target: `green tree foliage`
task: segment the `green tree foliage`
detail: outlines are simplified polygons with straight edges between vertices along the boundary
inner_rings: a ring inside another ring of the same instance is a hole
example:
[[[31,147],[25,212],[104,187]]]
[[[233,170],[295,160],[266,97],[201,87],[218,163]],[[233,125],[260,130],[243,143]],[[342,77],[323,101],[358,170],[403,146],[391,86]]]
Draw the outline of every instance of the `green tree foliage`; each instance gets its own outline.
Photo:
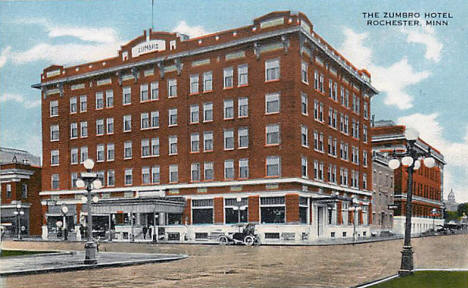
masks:
[[[459,217],[463,216],[464,214],[468,216],[468,201],[467,203],[463,203],[458,205],[457,212]]]

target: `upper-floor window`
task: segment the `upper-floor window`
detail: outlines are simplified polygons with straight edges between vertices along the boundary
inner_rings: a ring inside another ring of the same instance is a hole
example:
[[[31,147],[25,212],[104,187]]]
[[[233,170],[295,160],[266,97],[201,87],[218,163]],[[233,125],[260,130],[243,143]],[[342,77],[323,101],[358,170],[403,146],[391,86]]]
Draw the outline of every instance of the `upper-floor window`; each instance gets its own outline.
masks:
[[[308,128],[305,126],[301,126],[301,145],[305,147],[307,147],[309,146],[308,137]]]
[[[82,163],[86,160],[88,159],[88,147],[86,146],[82,146],[80,149],[80,163]]]
[[[141,129],[148,129],[150,125],[149,113],[141,113]]]
[[[76,113],[77,111],[77,96],[76,98],[75,96],[70,98],[70,113]]]
[[[234,103],[232,99],[227,99],[229,100],[224,100],[224,119],[233,119],[234,117]]]
[[[238,66],[238,86],[244,86],[248,85],[248,66],[247,64],[243,64]]]
[[[87,97],[86,95],[82,95],[81,97],[80,95],[80,112],[86,112],[87,110]]]
[[[55,166],[59,165],[59,150],[51,150],[51,166]]]
[[[159,183],[160,181],[160,166],[158,165],[156,165],[152,167],[151,174],[152,174],[151,176],[152,180],[151,178],[152,183]]]
[[[200,163],[192,163],[191,166],[191,181],[196,182],[200,181],[200,169]]]
[[[96,92],[96,109],[100,109],[104,108],[104,96],[103,92]]]
[[[213,121],[213,104],[210,102],[205,102],[207,103],[203,103],[203,120],[204,122]]]
[[[195,94],[199,93],[199,74],[194,74],[190,75],[190,94]]]
[[[142,139],[141,142],[141,157],[147,157],[151,156],[150,144],[150,140],[148,139]]]
[[[132,170],[131,168],[127,168],[126,170],[125,168],[124,180],[124,184],[127,185],[132,185],[133,175]]]
[[[248,98],[246,97],[240,97],[242,98],[238,98],[238,117],[240,118],[244,117],[248,117]]]
[[[199,123],[199,106],[196,104],[190,106],[190,123],[192,124]]]
[[[266,159],[266,176],[269,177],[276,177],[280,176],[281,172],[280,161],[280,157],[278,156],[268,156]]]
[[[204,92],[208,92],[213,90],[212,85],[212,71],[208,71],[203,73],[203,90]]]
[[[124,159],[131,159],[132,157],[132,141],[128,141],[124,142]]]
[[[151,155],[154,156],[159,156],[160,154],[160,146],[159,137],[156,137],[151,139]]]
[[[307,165],[308,167],[307,158],[305,157],[301,157],[301,173],[302,177],[307,178],[308,176],[308,172]]]
[[[59,174],[52,174],[51,177],[51,189],[54,190],[58,190],[59,188]]]
[[[80,122],[80,133],[81,137],[85,138],[86,137],[88,136],[88,130],[87,121],[83,121],[85,122]]]
[[[234,161],[232,160],[225,160],[224,165],[224,173],[225,179],[233,179],[234,177]]]
[[[28,184],[24,183],[22,183],[22,198],[25,199],[28,197]]]
[[[126,105],[131,104],[131,87],[123,87],[122,90],[122,97],[123,105]]]
[[[168,79],[168,97],[170,98],[177,97],[177,80],[175,79]]]
[[[225,131],[224,129],[224,150],[230,150],[234,149],[234,130],[230,129],[226,129]]]
[[[280,79],[280,60],[278,59],[271,59],[265,61],[265,81],[271,81]]]
[[[159,127],[159,111],[152,111],[151,113],[151,117],[150,126],[151,128],[155,128]]]
[[[368,129],[366,125],[363,125],[362,132],[363,138],[363,142],[366,143],[367,143],[368,139]]]
[[[107,161],[113,161],[115,157],[115,147],[113,143],[109,143],[108,145],[107,143]]]
[[[199,145],[200,147],[200,140],[199,133],[192,133],[191,136],[190,140],[191,144],[190,146],[191,148],[191,152],[194,153],[199,152],[200,150]]]
[[[113,90],[107,90],[106,93],[106,107],[109,108],[113,107],[114,105],[114,99]]]
[[[50,101],[49,105],[50,107],[50,117],[58,116],[58,100],[53,100],[55,101]]]
[[[98,144],[96,147],[96,160],[97,162],[101,162],[105,161],[105,148],[104,144]]]
[[[224,84],[224,88],[232,88],[233,86],[233,67],[227,67],[229,68],[224,68],[223,74]]]
[[[168,118],[169,116],[169,126],[176,126],[177,124],[177,109],[175,108],[171,109],[169,109]]]
[[[132,126],[131,123],[131,115],[124,115],[123,118],[124,125],[123,126],[123,130],[124,132],[128,132],[131,131]]]
[[[12,191],[11,184],[6,184],[6,196],[7,198],[11,198],[12,196]]]
[[[209,151],[213,151],[213,132],[211,131],[206,131],[203,136],[204,138],[204,151],[207,152]]]
[[[96,122],[96,135],[104,135],[104,119],[97,119]]]
[[[308,64],[304,62],[302,62],[301,65],[301,78],[302,82],[303,82],[307,84],[308,84]]]
[[[78,164],[78,148],[71,148],[70,153],[70,160],[71,164]]]
[[[115,170],[112,169],[107,171],[107,185],[110,186],[114,186],[115,184]]]
[[[70,124],[70,138],[73,139],[78,137],[78,126],[76,122],[74,122]]]
[[[140,85],[140,102],[148,101],[149,99],[148,86],[149,85],[145,83]]]
[[[248,148],[249,141],[249,137],[248,128],[246,127],[240,127],[238,130],[238,148]]]
[[[204,162],[204,179],[207,180],[213,180],[214,178],[214,171],[213,162]]]
[[[266,126],[266,145],[272,145],[279,144],[280,142],[280,131],[279,124],[272,124]]]
[[[301,113],[304,115],[308,115],[308,97],[305,93],[301,93]]]
[[[239,162],[239,178],[244,179],[248,178],[249,176],[249,163],[248,159],[240,159]]]
[[[169,145],[169,155],[176,155],[177,153],[177,137],[176,135],[172,135],[168,137]]]
[[[368,119],[369,115],[368,103],[366,102],[363,103],[363,108],[364,118],[367,119]]]
[[[107,134],[113,134],[114,132],[114,119],[112,118],[107,118],[106,120]]]
[[[149,85],[151,85],[151,100],[155,100],[159,99],[159,82],[155,81],[157,82],[153,82]]]
[[[271,94],[266,94],[265,97],[265,109],[266,114],[268,114],[279,113],[280,109],[280,94],[278,93],[275,93]]]
[[[174,164],[169,166],[169,182],[172,183],[178,182],[178,165],[176,164]]]

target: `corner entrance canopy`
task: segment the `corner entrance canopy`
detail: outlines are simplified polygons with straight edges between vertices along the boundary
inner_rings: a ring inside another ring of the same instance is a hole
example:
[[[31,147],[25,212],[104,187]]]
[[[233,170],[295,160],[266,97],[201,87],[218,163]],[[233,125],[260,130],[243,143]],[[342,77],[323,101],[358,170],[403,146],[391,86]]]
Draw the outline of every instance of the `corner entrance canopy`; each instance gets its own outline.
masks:
[[[93,214],[105,214],[128,213],[156,213],[160,212],[167,213],[182,214],[185,207],[185,200],[182,198],[146,198],[144,199],[100,199],[98,203],[93,203],[91,207]]]

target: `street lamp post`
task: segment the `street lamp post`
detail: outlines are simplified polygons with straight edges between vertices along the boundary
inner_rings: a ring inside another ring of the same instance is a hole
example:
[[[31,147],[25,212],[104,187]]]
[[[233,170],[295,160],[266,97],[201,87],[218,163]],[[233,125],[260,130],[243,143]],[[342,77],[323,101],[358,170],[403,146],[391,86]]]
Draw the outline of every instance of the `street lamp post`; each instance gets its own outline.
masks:
[[[66,216],[68,212],[68,207],[64,205],[61,207],[61,211],[63,215],[63,239],[64,241],[68,240],[68,233],[67,229],[68,229],[66,220]]]
[[[21,220],[20,218],[23,214],[24,216],[24,210],[20,209],[22,208],[22,206],[21,202],[17,202],[16,205],[16,210],[14,211],[14,215],[15,215],[17,219],[16,218],[17,226],[17,236],[18,240],[21,240]]]
[[[435,218],[437,211],[436,207],[435,209],[434,207],[431,211],[433,219],[433,230],[435,233]]]
[[[237,210],[238,218],[238,224],[242,223],[241,222],[241,210],[245,210],[246,208],[246,206],[244,205],[242,205],[242,199],[241,197],[237,197],[236,200],[235,207],[232,208],[235,210]],[[239,226],[239,231],[240,229],[240,224]]]
[[[356,198],[352,198],[352,203],[351,201],[352,207],[349,208],[349,211],[353,211],[353,244],[355,243],[356,239],[356,222],[357,212],[362,209],[359,205],[359,200]]]
[[[92,221],[91,202],[92,190],[101,188],[102,184],[98,177],[97,173],[91,171],[94,166],[94,161],[91,159],[86,159],[83,164],[87,171],[88,172],[82,172],[80,176],[76,182],[77,188],[86,188],[87,192],[87,228],[87,242],[85,245],[85,257],[84,264],[97,264],[96,253],[97,255],[97,245],[94,241],[92,235]]]
[[[408,176],[407,187],[405,222],[404,244],[402,252],[401,266],[399,272],[399,276],[405,276],[413,273],[413,253],[411,243],[411,231],[412,225],[411,221],[412,213],[412,197],[413,175],[414,170],[420,169],[421,163],[421,159],[423,159],[424,164],[427,168],[431,168],[435,166],[435,160],[431,156],[430,146],[427,153],[416,150],[415,144],[419,136],[419,134],[417,130],[408,127],[405,131],[405,137],[407,141],[406,150],[407,151],[398,153],[394,151],[392,156],[395,157],[389,161],[388,166],[394,170],[400,167],[400,163],[407,167]]]

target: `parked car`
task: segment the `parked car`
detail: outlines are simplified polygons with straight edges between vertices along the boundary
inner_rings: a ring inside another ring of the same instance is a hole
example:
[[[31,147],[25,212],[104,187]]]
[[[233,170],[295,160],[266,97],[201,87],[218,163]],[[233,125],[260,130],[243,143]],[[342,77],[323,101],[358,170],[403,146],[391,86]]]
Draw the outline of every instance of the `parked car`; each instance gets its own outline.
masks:
[[[259,245],[260,241],[258,236],[255,232],[255,225],[250,223],[244,226],[241,232],[230,232],[226,234],[220,235],[217,239],[220,245],[239,244],[248,245],[246,246]]]

